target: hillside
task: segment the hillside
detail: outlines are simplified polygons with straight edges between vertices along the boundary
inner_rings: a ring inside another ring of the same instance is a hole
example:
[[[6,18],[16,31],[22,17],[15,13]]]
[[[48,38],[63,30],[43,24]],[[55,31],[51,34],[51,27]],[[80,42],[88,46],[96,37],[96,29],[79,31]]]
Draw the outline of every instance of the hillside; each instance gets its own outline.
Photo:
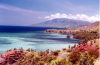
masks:
[[[38,24],[33,24],[32,26],[46,27],[62,27],[60,28],[64,27],[69,28],[73,28],[84,25],[89,25],[91,23],[87,21],[77,20],[70,19],[64,18],[58,18],[60,19],[55,19],[46,21]]]
[[[53,29],[48,29],[44,32],[53,33],[73,33],[83,31],[91,32],[92,31],[99,32],[100,27],[99,26],[99,22],[97,22],[99,21],[95,22],[89,25],[80,26],[78,27],[65,30],[61,30]]]
[[[99,22],[97,21],[95,22],[90,25],[86,26],[82,26],[78,28],[75,29],[80,30],[91,31],[89,30],[95,31],[99,31]]]

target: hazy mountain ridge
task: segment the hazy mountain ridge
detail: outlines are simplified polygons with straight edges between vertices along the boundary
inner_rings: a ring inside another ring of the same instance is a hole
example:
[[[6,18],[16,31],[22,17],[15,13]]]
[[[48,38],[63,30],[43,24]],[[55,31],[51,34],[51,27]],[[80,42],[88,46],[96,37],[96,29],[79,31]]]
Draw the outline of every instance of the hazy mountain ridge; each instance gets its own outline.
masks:
[[[82,26],[76,29],[79,30],[87,30],[87,31],[91,30],[95,31],[99,31],[99,21],[97,21],[95,22],[90,25],[86,26]]]
[[[71,27],[73,27],[71,28],[76,27],[84,25],[88,25],[91,24],[91,23],[87,21],[77,20],[70,19],[64,18],[60,18],[56,19],[50,20],[37,24],[33,24],[32,26],[36,26],[47,27],[68,27],[66,28]]]

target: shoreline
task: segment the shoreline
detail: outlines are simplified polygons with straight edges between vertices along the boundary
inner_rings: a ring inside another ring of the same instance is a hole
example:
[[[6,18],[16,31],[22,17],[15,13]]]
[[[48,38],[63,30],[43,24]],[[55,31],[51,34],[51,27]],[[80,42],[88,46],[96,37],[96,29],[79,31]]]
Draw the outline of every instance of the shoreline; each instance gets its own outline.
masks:
[[[48,29],[44,31],[46,32],[44,33],[55,33],[68,34],[72,34],[73,36],[73,38],[77,39],[82,40],[83,44],[84,42],[87,43],[89,41],[93,40],[98,39],[99,39],[99,33],[91,30],[88,31],[84,30],[80,30],[74,29],[62,30],[52,29]],[[92,39],[93,38],[89,39],[84,39],[87,38],[85,37],[89,35],[94,35],[94,38]],[[70,35],[67,36],[66,34],[66,38],[70,38]],[[82,34],[84,37],[82,39]]]

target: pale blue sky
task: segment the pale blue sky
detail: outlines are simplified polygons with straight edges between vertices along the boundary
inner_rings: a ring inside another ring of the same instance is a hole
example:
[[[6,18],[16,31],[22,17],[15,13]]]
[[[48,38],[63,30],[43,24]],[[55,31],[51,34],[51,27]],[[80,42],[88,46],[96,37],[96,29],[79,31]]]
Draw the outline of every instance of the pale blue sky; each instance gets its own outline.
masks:
[[[46,20],[45,17],[46,16],[50,16],[48,15],[59,13],[70,14],[74,15],[79,14],[84,14],[90,16],[94,16],[98,14],[99,12],[99,0],[0,0],[0,25],[30,25],[36,23],[42,22]]]

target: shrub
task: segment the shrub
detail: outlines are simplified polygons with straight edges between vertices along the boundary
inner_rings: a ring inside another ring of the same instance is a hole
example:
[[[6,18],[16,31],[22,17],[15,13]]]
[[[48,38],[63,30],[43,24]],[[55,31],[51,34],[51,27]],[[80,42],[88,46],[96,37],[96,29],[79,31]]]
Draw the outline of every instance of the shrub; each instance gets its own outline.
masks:
[[[69,56],[69,61],[73,63],[74,64],[79,61],[81,56],[80,52],[76,51],[75,51],[71,52],[71,54]]]
[[[99,48],[95,46],[91,45],[80,45],[72,49],[72,51],[77,51],[83,53],[86,51],[88,52],[90,56],[95,58],[99,57]]]
[[[93,58],[95,57],[91,57],[88,52],[85,52],[81,57],[79,63],[78,61],[79,65],[95,65],[93,63],[95,59]]]
[[[12,64],[16,62],[23,56],[24,52],[21,50],[12,50],[14,51],[10,50],[12,51],[7,51],[6,53],[1,55],[1,59],[2,57],[5,61],[2,63],[8,64]]]

